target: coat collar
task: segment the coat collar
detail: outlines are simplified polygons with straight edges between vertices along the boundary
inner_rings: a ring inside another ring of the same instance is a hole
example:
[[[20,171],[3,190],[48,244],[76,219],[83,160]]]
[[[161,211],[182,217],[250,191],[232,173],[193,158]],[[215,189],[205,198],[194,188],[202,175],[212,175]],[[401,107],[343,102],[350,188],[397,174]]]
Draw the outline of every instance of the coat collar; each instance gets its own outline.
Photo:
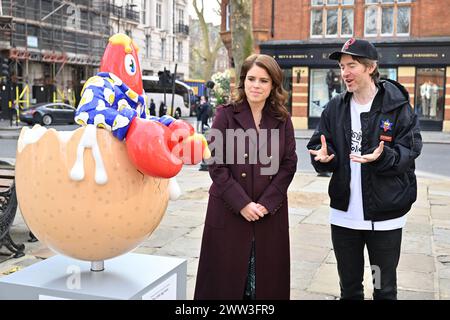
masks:
[[[257,130],[255,124],[251,110],[247,100],[246,100],[233,106],[234,117],[244,131],[251,129]],[[256,147],[257,144],[259,149],[263,148],[271,138],[271,129],[276,129],[281,121],[277,119],[272,115],[268,111],[268,105],[267,102],[263,109],[261,122],[260,125],[260,129],[267,130],[267,138],[260,140],[259,145],[254,139],[253,135],[250,135],[250,139]]]
[[[251,110],[247,100],[244,100],[240,103],[234,104],[233,109],[234,117],[244,130],[250,129],[251,128],[256,130],[255,124]],[[273,115],[268,112],[268,106],[267,102],[263,110],[261,122],[260,129],[268,129],[268,130],[277,128],[279,124],[280,120],[276,119]]]

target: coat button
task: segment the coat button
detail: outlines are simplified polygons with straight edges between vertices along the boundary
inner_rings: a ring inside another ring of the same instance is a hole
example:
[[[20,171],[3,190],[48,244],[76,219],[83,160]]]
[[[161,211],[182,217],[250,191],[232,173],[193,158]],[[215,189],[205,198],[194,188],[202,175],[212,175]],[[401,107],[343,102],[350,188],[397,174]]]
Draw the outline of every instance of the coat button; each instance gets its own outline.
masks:
[[[269,176],[269,180],[272,180],[272,176]]]
[[[246,152],[244,155],[244,158],[248,158],[248,154]]]
[[[246,173],[242,173],[241,176],[243,178],[247,177],[246,176]]]

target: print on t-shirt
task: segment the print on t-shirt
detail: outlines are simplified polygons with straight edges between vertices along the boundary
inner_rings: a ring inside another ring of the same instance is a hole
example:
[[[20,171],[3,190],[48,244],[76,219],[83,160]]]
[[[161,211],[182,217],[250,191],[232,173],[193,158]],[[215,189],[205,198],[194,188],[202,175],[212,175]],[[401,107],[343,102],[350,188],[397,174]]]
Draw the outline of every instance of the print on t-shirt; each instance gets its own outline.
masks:
[[[352,137],[352,142],[351,149],[351,153],[356,153],[360,154],[361,152],[361,148],[362,132],[360,131],[353,131],[353,130],[351,131]]]

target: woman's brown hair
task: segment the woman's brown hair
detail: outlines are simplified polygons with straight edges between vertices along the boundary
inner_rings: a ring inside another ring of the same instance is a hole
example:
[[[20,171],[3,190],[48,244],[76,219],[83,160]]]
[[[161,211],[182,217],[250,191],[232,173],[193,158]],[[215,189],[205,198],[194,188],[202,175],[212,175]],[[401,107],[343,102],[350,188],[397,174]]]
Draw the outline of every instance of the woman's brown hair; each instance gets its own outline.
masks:
[[[233,100],[237,103],[243,102],[246,98],[244,86],[245,79],[248,72],[254,65],[256,65],[266,70],[272,81],[272,88],[269,96],[267,99],[266,104],[268,107],[268,111],[276,118],[283,121],[289,117],[289,113],[285,106],[287,99],[287,93],[282,86],[283,80],[283,73],[277,62],[270,56],[263,54],[254,54],[245,59],[241,68],[239,84],[235,90],[234,96]]]

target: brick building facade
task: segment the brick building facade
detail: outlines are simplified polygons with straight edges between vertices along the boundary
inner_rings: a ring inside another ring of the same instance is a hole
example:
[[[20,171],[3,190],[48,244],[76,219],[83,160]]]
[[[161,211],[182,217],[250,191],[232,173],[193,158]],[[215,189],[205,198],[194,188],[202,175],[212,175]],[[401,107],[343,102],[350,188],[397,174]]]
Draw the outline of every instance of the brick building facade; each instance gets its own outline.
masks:
[[[328,53],[339,49],[346,40],[352,37],[364,38],[374,43],[380,54],[379,66],[383,77],[393,78],[403,84],[410,93],[411,102],[420,118],[422,129],[450,131],[450,19],[450,0],[269,0],[253,0],[253,30],[257,51],[271,55],[278,61],[285,74],[285,87],[290,93],[288,106],[296,128],[314,128],[324,107],[332,96],[343,91],[345,87],[340,79],[340,71],[336,63],[328,59]],[[230,49],[230,9],[228,0],[222,0],[222,37],[226,47]]]

